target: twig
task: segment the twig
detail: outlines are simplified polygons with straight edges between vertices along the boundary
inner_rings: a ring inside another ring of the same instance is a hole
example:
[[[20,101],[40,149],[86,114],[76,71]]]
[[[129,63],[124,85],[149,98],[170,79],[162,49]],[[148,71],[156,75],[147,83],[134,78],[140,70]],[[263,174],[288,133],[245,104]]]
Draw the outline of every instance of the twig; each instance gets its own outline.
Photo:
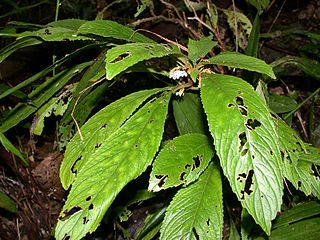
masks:
[[[169,39],[164,37],[159,34],[153,32],[145,29],[138,29],[134,32],[138,32],[140,31],[149,33],[154,35],[158,37],[163,40],[164,40],[169,43],[173,44],[179,48],[180,49],[186,52],[188,52],[188,49],[182,45]]]
[[[84,140],[78,123],[74,116],[74,112],[77,105],[83,93],[97,84],[105,80],[105,77],[104,77],[99,80],[95,82],[91,85],[87,87],[81,91],[80,91],[79,95],[76,100],[72,110],[71,114],[70,114],[75,124],[81,140],[82,141]]]

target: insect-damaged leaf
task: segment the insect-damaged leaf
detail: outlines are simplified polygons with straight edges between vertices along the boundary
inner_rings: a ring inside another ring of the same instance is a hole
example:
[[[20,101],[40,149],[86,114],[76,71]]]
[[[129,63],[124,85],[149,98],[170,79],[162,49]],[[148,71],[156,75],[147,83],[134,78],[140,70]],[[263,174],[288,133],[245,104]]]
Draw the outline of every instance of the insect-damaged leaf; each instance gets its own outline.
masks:
[[[105,146],[101,144],[109,141],[113,137],[112,134],[119,129],[119,128],[131,115],[147,98],[165,89],[152,89],[150,90],[146,90],[133,93],[114,102],[101,110],[88,120],[80,129],[83,139],[82,141],[79,133],[76,134],[68,145],[65,154],[60,170],[60,178],[63,186],[66,190],[72,183],[85,162],[100,148],[104,148]]]
[[[216,75],[204,75],[201,90],[201,96],[205,111],[207,115],[209,128],[213,136],[216,151],[221,163],[224,173],[228,179],[233,190],[242,204],[266,233],[270,234],[271,220],[275,218],[278,210],[279,212],[282,199],[282,193],[283,187],[281,169],[281,156],[278,144],[278,138],[273,121],[266,106],[250,85],[241,79],[233,76],[214,74]]]
[[[106,56],[106,77],[110,80],[117,75],[132,66],[141,61],[150,59],[163,57],[172,54],[178,54],[180,53],[179,49],[172,45],[162,45],[155,43],[129,43],[127,44],[119,45],[107,51]]]
[[[85,236],[87,232],[93,232],[98,226],[104,214],[107,210],[116,196],[127,183],[140,175],[147,167],[151,162],[161,142],[170,94],[166,94],[161,97],[151,100],[135,113],[132,117],[113,133],[87,161],[77,176],[73,184],[69,195],[58,221],[55,231],[55,235],[57,239],[80,239]]]
[[[188,134],[176,138],[167,144],[159,154],[154,163],[149,183],[149,190],[156,191],[180,185],[181,184],[187,185],[192,182],[195,181],[208,165],[214,153],[212,144],[207,136],[200,134]]]
[[[303,142],[296,132],[285,124],[282,120],[278,119],[277,122],[279,134],[279,140],[281,152],[283,158],[284,168],[283,166],[284,175],[294,186],[297,189],[301,190],[307,195],[313,194],[315,196],[320,200],[320,165],[315,163],[316,162],[302,160],[305,159],[312,158],[311,154],[318,159],[320,158],[320,153],[319,149],[314,148],[310,146]]]
[[[160,232],[161,232],[160,239],[162,240],[166,239],[170,240],[175,239],[183,239],[218,240],[222,239],[223,217],[222,190],[221,176],[218,168],[216,164],[211,164],[199,178],[198,180],[185,188],[179,190],[168,207]]]

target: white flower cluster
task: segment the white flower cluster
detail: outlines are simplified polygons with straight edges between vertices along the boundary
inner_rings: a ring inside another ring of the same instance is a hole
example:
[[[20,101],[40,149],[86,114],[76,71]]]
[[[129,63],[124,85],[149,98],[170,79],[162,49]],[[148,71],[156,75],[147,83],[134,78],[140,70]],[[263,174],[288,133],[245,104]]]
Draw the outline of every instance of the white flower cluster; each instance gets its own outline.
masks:
[[[171,78],[175,80],[180,78],[183,77],[187,77],[187,75],[188,75],[186,71],[180,70],[176,70],[172,71],[172,69],[169,74],[169,78]]]

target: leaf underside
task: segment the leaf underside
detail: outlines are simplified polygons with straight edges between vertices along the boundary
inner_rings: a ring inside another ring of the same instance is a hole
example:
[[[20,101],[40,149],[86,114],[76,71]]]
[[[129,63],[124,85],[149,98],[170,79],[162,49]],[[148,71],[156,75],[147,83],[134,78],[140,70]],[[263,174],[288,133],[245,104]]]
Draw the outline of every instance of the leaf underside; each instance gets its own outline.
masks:
[[[216,75],[204,75],[201,90],[201,96],[204,108],[207,115],[209,128],[214,139],[215,149],[220,160],[225,175],[228,179],[233,190],[242,204],[266,233],[270,234],[271,223],[280,209],[282,198],[283,187],[281,169],[281,156],[278,144],[278,138],[273,121],[266,106],[250,85],[241,79],[233,76],[214,74]]]
[[[87,161],[79,173],[72,186],[70,193],[61,213],[55,231],[55,235],[57,239],[79,239],[83,237],[88,233],[92,233],[98,226],[103,216],[117,195],[126,184],[140,175],[147,167],[151,162],[161,142],[167,111],[170,94],[166,94],[158,98],[154,98],[147,103],[140,109],[126,122],[101,143],[98,150]]]

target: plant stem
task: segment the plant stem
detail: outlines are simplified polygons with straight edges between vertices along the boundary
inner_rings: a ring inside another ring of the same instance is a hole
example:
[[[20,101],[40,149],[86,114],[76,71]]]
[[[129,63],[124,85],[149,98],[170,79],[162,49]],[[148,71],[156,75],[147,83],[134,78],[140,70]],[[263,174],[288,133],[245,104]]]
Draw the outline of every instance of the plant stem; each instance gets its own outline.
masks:
[[[293,114],[307,102],[312,98],[318,94],[320,90],[320,88],[319,88],[307,98],[302,102],[294,109],[286,115],[284,116],[284,120],[288,119],[292,114]]]

